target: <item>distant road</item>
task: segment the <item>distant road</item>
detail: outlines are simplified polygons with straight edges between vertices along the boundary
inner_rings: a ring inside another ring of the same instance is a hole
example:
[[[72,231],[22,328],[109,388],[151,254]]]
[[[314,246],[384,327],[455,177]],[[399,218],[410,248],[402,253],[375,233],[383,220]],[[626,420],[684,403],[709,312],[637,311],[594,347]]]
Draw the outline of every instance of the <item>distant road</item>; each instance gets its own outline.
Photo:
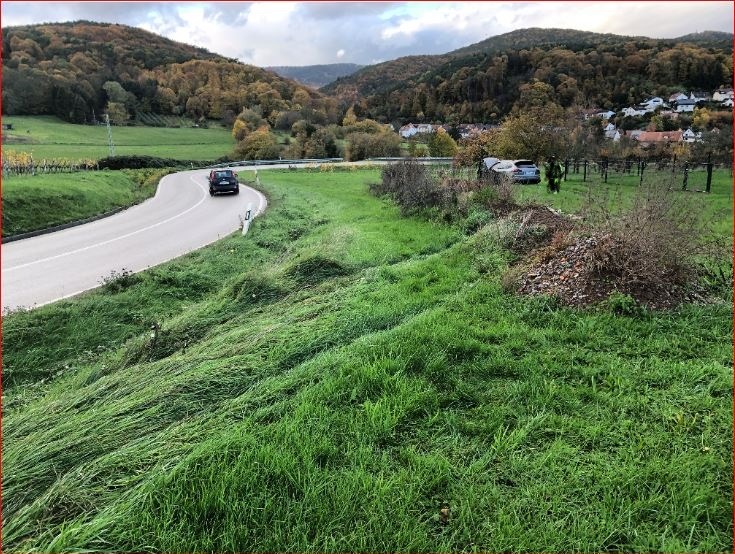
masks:
[[[124,211],[101,220],[49,234],[8,243],[2,246],[2,309],[31,308],[69,297],[99,286],[102,279],[122,270],[138,272],[200,248],[236,231],[240,226],[240,216],[245,213],[248,203],[252,203],[254,213],[261,213],[266,207],[265,197],[258,191],[241,185],[240,195],[208,196],[207,170],[194,170],[168,175],[161,180],[155,197]]]

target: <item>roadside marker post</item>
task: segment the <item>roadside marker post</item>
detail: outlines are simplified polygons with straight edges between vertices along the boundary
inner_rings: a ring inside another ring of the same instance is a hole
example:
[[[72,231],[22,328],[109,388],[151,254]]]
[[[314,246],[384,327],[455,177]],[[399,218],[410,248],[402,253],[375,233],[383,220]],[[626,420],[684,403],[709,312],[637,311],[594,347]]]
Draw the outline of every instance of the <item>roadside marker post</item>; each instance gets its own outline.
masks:
[[[242,234],[243,236],[247,234],[252,216],[252,212],[253,206],[252,202],[248,203],[246,211],[244,217],[241,218],[243,228],[242,229]]]

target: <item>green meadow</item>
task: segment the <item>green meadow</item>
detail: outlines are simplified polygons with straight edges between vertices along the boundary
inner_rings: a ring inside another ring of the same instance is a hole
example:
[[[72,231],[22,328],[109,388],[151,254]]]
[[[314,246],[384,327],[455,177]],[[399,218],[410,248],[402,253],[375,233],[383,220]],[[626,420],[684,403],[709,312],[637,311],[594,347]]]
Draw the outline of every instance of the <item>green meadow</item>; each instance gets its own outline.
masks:
[[[106,126],[79,125],[67,123],[53,116],[5,116],[2,121],[13,125],[13,131],[2,131],[5,138],[3,150],[11,152],[26,152],[32,154],[35,161],[40,162],[44,159],[97,159],[109,156],[108,137]],[[208,128],[196,128],[188,127],[174,128],[134,126],[126,127],[111,126],[116,155],[141,155],[188,160],[214,160],[231,153],[235,144],[229,130],[219,126]]]
[[[561,307],[550,297],[518,297],[503,291],[500,277],[514,258],[503,246],[501,225],[494,219],[475,233],[422,218],[404,218],[392,203],[370,196],[366,185],[381,178],[377,170],[321,172],[262,171],[259,178],[270,205],[245,237],[235,234],[211,246],[135,276],[112,280],[96,291],[34,310],[11,313],[3,321],[3,538],[5,551],[439,551],[732,551],[732,304],[727,300],[626,317],[604,306],[582,310]],[[542,187],[525,187],[520,194],[571,209],[581,206],[587,186],[569,182],[550,200]],[[709,202],[721,229],[732,228],[732,200],[723,177],[711,197],[692,196]]]

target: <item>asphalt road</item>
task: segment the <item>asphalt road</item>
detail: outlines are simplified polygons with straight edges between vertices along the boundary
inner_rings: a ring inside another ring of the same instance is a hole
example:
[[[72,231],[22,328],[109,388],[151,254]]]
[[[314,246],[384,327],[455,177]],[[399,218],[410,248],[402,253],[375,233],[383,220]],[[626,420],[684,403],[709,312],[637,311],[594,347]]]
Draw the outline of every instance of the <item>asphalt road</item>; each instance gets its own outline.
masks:
[[[168,175],[161,180],[155,197],[124,211],[97,221],[49,234],[8,243],[2,246],[2,261],[1,302],[3,311],[21,307],[32,308],[63,299],[100,286],[101,280],[123,270],[138,272],[200,248],[234,232],[241,227],[240,219],[251,202],[255,216],[266,208],[266,198],[256,190],[241,185],[240,195],[209,196],[207,181],[208,170],[195,170]],[[236,171],[248,169],[240,166]]]

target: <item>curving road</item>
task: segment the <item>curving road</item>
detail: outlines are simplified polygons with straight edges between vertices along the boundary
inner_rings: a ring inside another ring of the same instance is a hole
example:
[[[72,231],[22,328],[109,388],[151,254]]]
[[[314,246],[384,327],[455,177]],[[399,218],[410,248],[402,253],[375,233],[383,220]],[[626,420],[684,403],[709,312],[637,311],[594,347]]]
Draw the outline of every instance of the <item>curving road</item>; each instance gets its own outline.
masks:
[[[2,246],[2,282],[1,301],[3,311],[41,306],[100,286],[100,281],[115,271],[127,270],[137,272],[198,249],[236,231],[241,225],[240,219],[251,202],[254,216],[266,208],[266,199],[260,192],[242,185],[240,195],[209,196],[207,181],[208,170],[194,170],[168,175],[162,179],[154,197],[138,205],[104,219],[53,233],[8,243]],[[248,168],[235,168],[239,172]]]

